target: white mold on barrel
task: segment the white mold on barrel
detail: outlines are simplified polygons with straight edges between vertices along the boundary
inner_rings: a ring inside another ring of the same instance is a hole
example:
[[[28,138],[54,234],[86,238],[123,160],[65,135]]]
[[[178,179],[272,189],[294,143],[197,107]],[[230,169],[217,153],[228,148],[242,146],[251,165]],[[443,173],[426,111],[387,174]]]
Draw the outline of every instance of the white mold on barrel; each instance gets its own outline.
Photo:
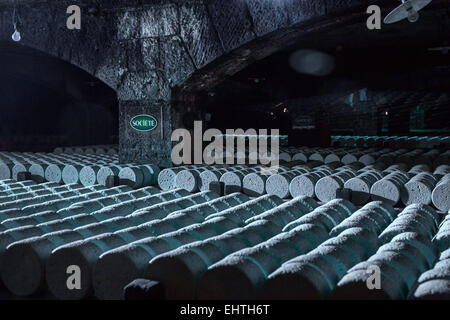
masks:
[[[432,201],[435,207],[441,211],[446,212],[450,211],[450,173],[442,177],[432,192]]]
[[[157,178],[159,173],[159,168],[155,166],[151,165],[143,165],[139,166],[124,167],[120,170],[119,174],[119,178],[130,184],[133,188],[138,188],[152,185],[157,183]]]
[[[242,182],[243,192],[250,196],[260,196],[266,193],[266,182],[268,178],[268,176],[256,173],[250,173],[245,176]]]
[[[429,204],[433,201],[431,195],[436,184],[436,180],[434,176],[429,173],[424,172],[418,174],[406,183],[402,189],[401,196],[402,202],[407,206],[411,204],[417,203],[424,204]]]
[[[231,299],[256,299],[258,294],[259,289],[266,279],[268,275],[279,267],[282,263],[299,255],[306,253],[328,238],[328,234],[322,229],[313,225],[304,225],[288,233],[280,234],[254,247],[245,249],[228,256],[224,259],[210,267],[200,280],[196,295],[200,299],[224,300]]]
[[[191,169],[187,170],[187,169],[183,170],[176,174],[175,183],[177,187],[188,191],[189,192],[194,192],[199,190],[200,179],[200,175],[203,171],[207,170],[203,168],[199,168],[195,169]]]
[[[47,234],[40,237],[31,238],[11,244],[7,249],[3,257],[8,263],[2,264],[1,271],[1,275],[3,282],[9,291],[18,296],[27,297],[45,291],[45,282],[43,276],[45,273],[45,264],[52,250],[61,245],[82,239],[78,233],[66,230]]]
[[[400,201],[401,197],[401,192],[404,185],[408,180],[408,177],[405,173],[398,171],[394,171],[386,176],[382,179],[374,183],[371,188],[371,198],[375,201],[385,201],[393,205],[395,205]]]
[[[99,166],[93,165],[91,166],[84,166],[81,170],[79,174],[81,184],[85,186],[91,186],[96,184],[97,182],[97,174],[100,168]]]
[[[260,296],[263,299],[289,299],[287,300],[315,299],[320,300],[328,297],[339,280],[345,275],[346,271],[359,262],[365,259],[376,250],[376,244],[367,251],[358,243],[365,238],[369,241],[376,243],[376,236],[363,229],[354,228],[348,230],[343,234],[335,238],[325,241],[318,247],[305,255],[301,255],[288,261],[275,271],[269,275],[267,281],[262,285]]]
[[[232,253],[244,248],[253,246],[257,244],[265,241],[277,234],[280,230],[274,224],[264,220],[260,220],[245,227],[232,230],[220,236],[214,237],[207,240],[182,247],[174,251],[157,257],[150,262],[145,272],[146,277],[160,281],[165,282],[165,295],[167,299],[191,299],[195,298],[196,294],[197,283],[201,276],[211,265]]]
[[[380,247],[376,254],[366,261],[361,263],[350,269],[338,284],[331,297],[333,299],[384,299],[406,299],[413,288],[413,287],[420,275],[433,266],[438,257],[438,253],[429,240],[415,233],[406,232],[408,233],[402,233],[394,237],[391,242]],[[368,290],[366,281],[370,275],[366,269],[372,265],[379,266],[381,273],[381,288],[378,290]]]
[[[49,164],[45,170],[45,179],[48,181],[59,183],[63,182],[62,177],[62,171],[64,168],[65,167],[61,164]]]
[[[201,173],[199,177],[200,186],[199,187],[200,191],[204,191],[209,190],[210,184],[213,182],[218,182],[222,176],[224,174],[233,170],[227,170],[229,169],[221,168],[223,169],[210,170],[206,170]]]
[[[358,159],[364,155],[364,153],[355,151],[347,153],[342,157],[341,162],[346,165],[358,162]]]
[[[249,199],[245,195],[234,194],[228,196],[210,201],[170,215],[162,220],[154,220],[155,216],[141,214],[137,215],[133,215],[129,218],[122,217],[104,221],[98,224],[74,229],[85,237],[90,236],[94,237],[76,243],[63,246],[57,249],[49,258],[48,267],[46,271],[48,284],[50,289],[55,296],[62,299],[80,299],[89,296],[92,288],[89,284],[80,292],[72,293],[64,286],[59,283],[59,278],[67,263],[71,263],[78,264],[86,277],[90,278],[92,270],[101,254],[115,248],[122,246],[140,239],[135,235],[131,235],[128,231],[120,232],[119,231],[126,228],[133,228],[133,218],[145,223],[140,227],[147,227],[149,233],[145,233],[141,234],[141,238],[150,235],[158,235],[173,231],[191,225],[202,222],[208,213],[208,208],[211,212],[216,213],[227,208],[234,205],[241,204]],[[111,231],[115,231],[115,234],[102,234]],[[145,222],[146,218],[152,220]],[[203,194],[207,196],[208,192]]]
[[[80,172],[83,168],[83,166],[76,164],[71,164],[65,166],[62,172],[62,177],[64,184],[80,183],[80,175],[79,177]]]
[[[352,202],[357,205],[364,205],[369,201],[370,197],[370,190],[374,183],[382,178],[382,174],[378,172],[374,171],[368,171],[346,181],[344,185],[345,188],[352,190]]]
[[[120,166],[103,166],[98,170],[97,175],[97,180],[98,184],[102,185],[106,185],[106,181],[109,176],[118,176],[120,171],[123,168]]]
[[[12,177],[12,172],[13,164],[0,162],[0,180],[4,180],[9,179]]]
[[[308,159],[309,160],[314,161],[318,161],[324,163],[325,159],[325,157],[331,152],[328,152],[324,150],[325,151],[317,151],[310,155]]]
[[[331,201],[324,205],[320,206],[316,208],[311,212],[288,224],[282,230],[286,232],[295,228],[300,225],[305,224],[313,224],[321,226],[329,232],[340,223],[347,218],[354,212],[356,211],[356,207],[350,202],[346,200],[342,199],[336,199]]]
[[[327,171],[316,170],[313,172],[308,173],[295,177],[291,182],[289,188],[290,193],[292,197],[302,196],[315,197],[315,185],[319,180],[327,175]]]
[[[290,194],[289,187],[293,179],[297,177],[310,171],[305,168],[299,168],[294,170],[283,173],[275,174],[271,176],[267,179],[266,186],[266,190],[268,194],[280,196],[278,197],[282,198],[287,198]]]
[[[207,221],[207,223],[190,226],[169,234],[155,238],[155,237],[140,240],[124,246],[109,251],[101,255],[94,269],[93,276],[93,285],[96,297],[102,299],[123,299],[123,287],[134,279],[143,276],[146,266],[151,259],[158,255],[177,248],[183,245],[197,241],[202,241],[239,226],[223,217],[218,217]],[[120,271],[113,266],[121,265]]]
[[[421,204],[414,204],[405,208],[398,216],[381,234],[379,238],[382,243],[386,243],[399,234],[406,232],[415,232],[431,239],[432,239],[437,230],[439,222],[439,218],[437,212],[432,207]]]
[[[290,154],[286,152],[281,152],[279,156],[279,160],[282,161],[287,162],[291,162],[292,160],[292,158]]]
[[[228,187],[226,188],[232,189],[236,192],[240,192],[242,189],[243,184],[243,180],[246,175],[251,173],[258,172],[259,168],[258,167],[254,167],[236,171],[224,173],[220,179],[220,182],[222,182]]]
[[[441,165],[437,167],[436,168],[433,173],[434,176],[439,180],[444,176],[448,174],[450,174],[450,165]]]
[[[33,163],[28,170],[31,174],[33,176],[38,177],[45,178],[45,171],[48,166],[48,164],[42,163]]]
[[[300,154],[326,162],[287,163],[279,168],[279,172],[263,176],[260,167],[188,166],[163,170],[148,165],[124,164],[132,169],[126,178],[134,188],[157,183],[168,189],[175,188],[176,175],[183,170],[197,173],[190,190],[204,190],[211,181],[226,180],[240,189],[246,177],[254,175],[263,182],[246,188],[259,197],[252,200],[242,193],[220,198],[210,192],[191,195],[185,189],[161,193],[152,187],[135,190],[127,186],[109,189],[97,184],[88,188],[78,185],[57,185],[71,179],[79,183],[83,167],[95,167],[96,184],[108,176],[121,174],[117,156],[106,156],[107,146],[90,147],[72,148],[75,154],[17,153],[0,153],[0,170],[12,172],[15,164],[17,172],[32,170],[35,176],[44,176],[53,183],[15,182],[11,180],[0,180],[0,273],[7,290],[18,296],[34,296],[45,291],[48,283],[57,298],[72,299],[89,298],[94,292],[100,299],[121,299],[123,285],[137,277],[149,278],[163,283],[168,299],[232,299],[243,298],[252,299],[347,298],[422,299],[447,297],[447,274],[441,270],[448,270],[450,235],[450,217],[442,220],[439,213],[428,205],[432,201],[439,211],[447,212],[450,178],[449,153],[437,150],[392,150],[328,148],[282,148],[286,160]],[[353,204],[342,199],[328,201],[318,192],[318,198],[326,203],[319,207],[315,200],[302,196],[289,201],[282,201],[294,191],[316,193],[319,180],[332,177],[321,188],[335,190],[334,179],[339,187],[343,186],[353,190]],[[81,292],[68,291],[65,285],[68,277],[66,264],[79,264],[84,277]],[[379,265],[382,273],[382,290],[367,293],[367,266]],[[399,136],[395,139],[380,139],[395,147],[395,143],[410,148],[415,140]],[[368,200],[368,189],[381,201],[369,203],[358,210],[355,205],[364,205]],[[369,137],[360,137],[348,144],[371,145]],[[394,200],[410,204],[403,210],[393,208]],[[304,233],[309,225],[321,232]],[[379,193],[373,192],[376,184],[381,185]]]
[[[344,187],[344,183],[348,180],[355,177],[355,172],[348,170],[322,178],[316,183],[315,188],[315,193],[318,199],[323,202],[326,202],[336,198],[336,194],[337,190]]]
[[[309,154],[306,154],[302,152],[299,152],[295,153],[292,157],[292,161],[300,161],[307,162],[309,157]]]
[[[25,163],[15,163],[13,167],[11,171],[12,171],[12,178],[17,181],[18,179],[18,174],[21,172],[28,172],[31,166],[31,164]]]
[[[158,178],[158,184],[160,188],[164,191],[165,191],[177,188],[176,187],[175,179],[177,174],[181,171],[186,169],[186,167],[184,166],[179,166],[181,167],[169,168],[164,169],[159,173]]]
[[[412,295],[412,299],[423,300],[450,300],[450,259],[439,261],[434,268],[422,274],[418,280],[417,287]]]
[[[245,224],[249,224],[255,221],[264,219],[265,220],[270,221],[279,226],[283,228],[292,221],[296,220],[315,209],[319,206],[316,201],[310,198],[304,196],[300,196],[277,206],[277,207],[257,215],[245,220]]]
[[[336,152],[328,154],[324,159],[324,162],[325,164],[335,162],[341,162],[342,157],[345,155],[345,152],[341,152]]]
[[[394,208],[387,203],[378,201],[376,202],[372,202],[365,205],[332,229],[330,233],[331,236],[336,236],[347,229],[357,227],[366,229],[378,235],[394,220],[397,215]]]
[[[447,216],[441,224],[438,232],[433,239],[433,242],[437,248],[441,251],[443,251],[448,250],[448,249],[450,245],[450,215],[447,215]]]

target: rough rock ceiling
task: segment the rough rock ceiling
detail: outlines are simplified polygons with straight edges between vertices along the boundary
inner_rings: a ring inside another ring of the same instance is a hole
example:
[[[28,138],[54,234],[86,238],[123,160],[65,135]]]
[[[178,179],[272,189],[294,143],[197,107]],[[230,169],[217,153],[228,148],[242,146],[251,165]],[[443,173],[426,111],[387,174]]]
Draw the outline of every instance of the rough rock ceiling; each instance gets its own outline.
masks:
[[[255,61],[266,57],[280,50],[300,48],[317,48],[327,49],[341,46],[355,48],[380,47],[386,47],[386,54],[389,54],[388,47],[399,46],[414,48],[434,47],[450,45],[450,2],[436,3],[436,5],[421,13],[420,21],[412,25],[407,20],[393,25],[384,25],[381,30],[370,31],[365,27],[366,14],[354,14],[334,18],[328,21],[302,26],[270,35],[232,53],[223,57],[194,75],[190,80],[183,85],[180,92],[190,92],[200,90],[207,90],[213,87],[228,76],[236,73]]]

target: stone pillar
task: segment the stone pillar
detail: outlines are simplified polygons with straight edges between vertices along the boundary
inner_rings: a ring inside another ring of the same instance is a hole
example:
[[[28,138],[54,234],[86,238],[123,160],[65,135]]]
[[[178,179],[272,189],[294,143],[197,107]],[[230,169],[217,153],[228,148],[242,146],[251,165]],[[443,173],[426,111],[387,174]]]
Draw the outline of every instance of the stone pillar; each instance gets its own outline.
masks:
[[[191,56],[187,50],[188,46],[184,42],[183,37],[190,34],[189,30],[182,33],[180,13],[177,2],[161,1],[154,4],[148,4],[137,9],[123,12],[118,15],[118,29],[117,36],[121,53],[118,59],[118,83],[117,88],[120,110],[119,120],[120,146],[120,162],[151,163],[162,167],[171,166],[171,136],[173,129],[172,116],[172,89],[184,82],[196,69]],[[146,131],[138,131],[129,123],[137,115],[147,115],[153,117],[158,123],[156,127]],[[188,16],[185,21],[193,21]]]
[[[157,102],[145,100],[136,100],[132,101],[120,101],[119,127],[120,143],[120,163],[127,163],[154,164],[162,167],[166,167],[171,166],[171,133],[172,135],[170,104],[167,102]],[[133,118],[140,115],[147,115],[156,119],[157,123],[156,127],[147,131],[142,131],[135,129],[131,123]]]

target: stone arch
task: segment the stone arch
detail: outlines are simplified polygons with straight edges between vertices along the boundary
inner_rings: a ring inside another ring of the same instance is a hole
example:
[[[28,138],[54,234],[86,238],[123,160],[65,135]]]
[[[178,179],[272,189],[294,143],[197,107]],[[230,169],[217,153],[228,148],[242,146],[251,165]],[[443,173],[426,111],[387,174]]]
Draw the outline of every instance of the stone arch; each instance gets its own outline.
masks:
[[[0,123],[5,148],[17,148],[24,151],[49,151],[53,148],[67,145],[100,144],[111,143],[116,135],[118,107],[116,92],[98,78],[76,66],[56,57],[28,46],[10,41],[0,41],[0,65],[2,86],[0,90],[2,97],[1,105],[5,107],[14,106],[5,110]],[[42,144],[33,143],[33,136],[38,136]],[[23,141],[16,145],[16,141]],[[27,121],[29,125],[23,126]]]
[[[20,17],[22,41],[18,44],[38,50],[57,58],[63,60],[80,68],[109,85],[113,89],[117,89],[117,60],[114,54],[118,50],[109,50],[115,47],[114,43],[115,35],[114,31],[109,28],[115,25],[115,16],[110,14],[99,17],[89,15],[83,16],[83,28],[79,30],[68,30],[66,26],[67,15],[66,10],[71,2],[64,1],[49,1],[50,3],[39,1],[18,1],[17,13]],[[0,3],[0,41],[12,41],[11,36],[14,30],[12,22],[13,10],[11,5],[5,6]]]

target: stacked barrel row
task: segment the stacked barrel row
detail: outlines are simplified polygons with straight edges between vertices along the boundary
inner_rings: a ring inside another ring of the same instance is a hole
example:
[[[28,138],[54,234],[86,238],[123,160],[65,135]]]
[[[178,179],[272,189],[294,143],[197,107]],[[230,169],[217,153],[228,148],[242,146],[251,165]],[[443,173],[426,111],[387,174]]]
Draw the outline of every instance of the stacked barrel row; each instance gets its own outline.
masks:
[[[172,231],[191,224],[197,224],[203,220],[203,215],[211,215],[231,207],[227,214],[231,220],[227,223],[226,219],[212,217],[207,223],[206,234],[212,232],[209,227],[219,233],[238,226],[234,221],[240,219],[249,218],[255,214],[282,204],[282,200],[275,197],[266,196],[240,207],[235,207],[247,201],[248,197],[239,194],[227,196],[216,201],[206,201],[218,197],[207,192],[170,202],[170,197],[180,197],[189,195],[181,190],[172,191],[154,196],[148,195],[157,191],[153,188],[135,191],[127,191],[126,187],[121,187],[123,194],[98,198],[103,193],[88,194],[83,198],[94,199],[81,202],[63,201],[33,205],[32,210],[37,213],[29,215],[29,206],[13,212],[2,212],[2,252],[8,246],[1,259],[7,263],[2,263],[3,279],[7,287],[13,292],[19,295],[28,295],[36,293],[44,286],[41,275],[43,271],[45,260],[58,245],[77,240],[88,239],[71,246],[69,252],[62,248],[56,250],[48,265],[58,269],[64,261],[80,256],[73,253],[75,247],[86,253],[90,262],[93,258],[92,245],[103,243],[97,251],[113,249],[115,245],[125,244],[127,239],[139,240],[139,236],[149,236]],[[64,297],[64,292],[58,294],[58,290],[63,289],[68,292],[65,280],[60,283],[53,275],[66,277],[65,268],[60,272],[49,271],[47,277],[50,287],[57,297]],[[199,239],[200,229],[195,226],[189,233],[184,232],[183,238],[190,234],[191,242]],[[17,188],[17,183],[4,180],[3,185],[11,190]],[[301,202],[311,210],[316,203],[306,200]],[[277,212],[264,216],[279,219]],[[126,212],[134,212],[132,216],[120,219]],[[83,294],[89,294],[90,285],[83,283],[83,287],[88,289]],[[82,266],[83,274],[88,274],[80,260],[75,262]],[[299,206],[299,201],[290,203],[291,208]],[[189,205],[197,205],[203,202],[208,202],[188,210]],[[150,204],[163,203],[143,209],[146,204]],[[117,188],[107,190],[108,194],[115,192]],[[166,219],[155,221],[151,219],[160,219],[168,215]],[[113,231],[118,235],[104,234]],[[117,232],[121,229],[132,228],[121,232]],[[153,222],[148,226],[146,219]],[[249,212],[244,216],[240,211]],[[145,225],[135,225],[140,221]],[[24,275],[28,280],[20,280]],[[34,184],[21,183],[25,186]],[[179,241],[172,241],[175,246]],[[89,238],[96,234],[95,239]],[[17,244],[9,245],[18,240]],[[138,213],[134,209],[141,209]],[[299,215],[304,211],[297,211]],[[177,210],[176,214],[170,213]]]
[[[381,158],[384,162],[379,161],[371,165],[364,166],[360,163],[353,163],[343,166],[338,166],[332,163],[316,167],[311,170],[303,166],[296,166],[290,171],[284,173],[273,175],[266,179],[266,191],[270,194],[275,194],[283,198],[290,196],[295,197],[301,195],[316,197],[321,201],[325,202],[335,198],[337,189],[345,188],[352,190],[352,202],[358,205],[363,205],[372,199],[385,201],[393,205],[401,204],[406,205],[416,203],[429,204],[433,203],[440,211],[445,212],[450,209],[450,199],[449,195],[450,185],[450,165],[440,165],[434,169],[431,163],[420,159],[426,159],[428,155],[413,151],[401,157],[389,159],[387,154]],[[298,174],[303,170],[304,174]]]
[[[386,202],[372,202],[359,209],[347,200],[336,199],[321,205],[311,198],[302,196],[286,201],[274,195],[263,195],[253,199],[241,193],[234,193],[221,197],[209,190],[192,194],[182,189],[164,191],[151,187],[134,190],[126,185],[108,189],[99,185],[88,187],[76,184],[62,186],[54,183],[37,184],[29,181],[2,180],[0,185],[0,273],[4,288],[21,297],[32,296],[49,292],[58,299],[84,299],[93,296],[102,299],[122,299],[124,287],[136,278],[146,278],[161,282],[167,299],[248,299],[347,298],[353,295],[370,298],[407,299],[420,287],[419,278],[432,270],[441,270],[444,263],[437,262],[442,250],[441,261],[447,261],[445,253],[450,242],[449,232],[450,218],[442,220],[430,206],[414,204],[409,206],[400,213]],[[367,265],[381,267],[381,288],[376,296],[366,287],[367,277],[362,277],[360,271]],[[79,280],[70,275],[79,271]],[[390,287],[386,279],[394,280]]]
[[[387,203],[373,202],[358,210],[350,203],[344,200],[335,200],[314,209],[304,210],[299,203],[291,204],[295,199],[279,207],[247,220],[242,234],[237,237],[234,229],[221,236],[188,244],[152,259],[146,269],[145,278],[163,282],[166,299],[223,299],[227,300],[244,299],[352,299],[367,298],[408,299],[418,285],[419,278],[433,267],[439,256],[438,247],[433,239],[441,220],[438,215],[430,206],[414,205],[408,207],[398,215],[396,210]],[[377,289],[367,285],[369,276],[377,266],[381,271],[381,287]],[[264,230],[264,235],[272,235],[269,239],[261,241],[261,234],[257,237],[246,229],[254,225]],[[126,246],[108,255],[128,256]],[[450,293],[449,288],[441,285],[442,297]],[[303,209],[304,214],[292,216],[299,209]],[[251,247],[241,244],[246,240],[253,243]],[[124,260],[119,261],[135,260],[135,253]],[[442,263],[440,267],[442,281],[447,281],[442,275]],[[278,213],[271,217],[273,210]]]
[[[338,189],[346,188],[352,190],[352,201],[358,205],[363,205],[372,199],[386,201],[392,205],[402,204],[407,205],[415,203],[429,204],[433,203],[436,208],[443,212],[447,212],[450,208],[450,160],[448,151],[415,149],[411,151],[403,150],[392,151],[386,150],[368,153],[354,153],[321,151],[311,154],[315,159],[302,164],[294,163],[268,169],[260,166],[187,166],[165,169],[159,174],[158,181],[161,190],[168,190],[176,188],[182,188],[192,192],[200,190],[208,190],[211,182],[222,181],[230,192],[242,192],[253,197],[269,194],[284,198],[303,196],[314,197],[323,202],[329,201],[336,198],[336,193]],[[324,160],[331,157],[337,160],[323,164]],[[347,161],[336,161],[339,159],[350,159]]]
[[[417,281],[412,297],[416,299],[443,299],[450,300],[450,218],[450,210],[449,213],[441,224],[438,232],[432,241],[440,251],[440,255],[438,260],[435,264],[432,269],[422,274]]]
[[[126,184],[136,188],[153,185],[157,183],[157,179],[159,172],[159,168],[153,165],[119,164],[118,158],[117,154],[75,153],[14,153],[4,152],[0,154],[0,179],[12,179],[17,180],[19,172],[27,172],[31,174],[31,178],[39,182],[45,181],[58,183],[71,184],[75,183],[90,186],[97,184],[106,185],[108,176],[117,176]],[[100,150],[106,151],[106,147]]]
[[[293,147],[285,148],[280,150],[280,162],[285,162],[300,161],[304,162],[311,161],[319,161],[323,163],[340,162],[343,164],[347,164],[359,161],[364,163],[366,160],[360,159],[366,154],[379,151],[380,153],[393,151],[389,149],[369,149],[365,150],[356,148],[331,148],[303,147],[299,148]]]
[[[135,277],[145,275],[149,260],[163,253],[194,242],[203,241],[221,236],[231,241],[229,252],[242,248],[249,248],[276,235],[286,225],[317,208],[315,200],[301,197],[286,203],[274,196],[265,196],[252,200],[242,194],[234,194],[219,198],[215,194],[208,192],[191,195],[181,189],[158,194],[154,188],[149,187],[144,190],[128,191],[122,194],[83,202],[50,212],[3,220],[2,225],[4,229],[0,236],[2,245],[1,268],[2,279],[6,287],[16,295],[27,296],[49,289],[57,298],[74,299],[86,298],[94,292],[99,297],[107,298],[120,297],[124,285]],[[72,266],[78,266],[83,276],[79,291],[67,286],[67,271]],[[342,200],[338,200],[322,209],[342,207]],[[158,268],[158,264],[151,264],[156,270],[154,276],[167,267]],[[179,295],[192,287],[188,281],[189,288],[174,291]],[[177,277],[180,273],[162,272]],[[346,209],[345,217],[354,209]],[[212,252],[211,263],[217,253]]]
[[[61,154],[61,153],[70,154],[97,154],[101,155],[104,154],[113,155],[117,155],[118,153],[118,149],[119,149],[117,145],[96,145],[92,146],[88,146],[68,147],[61,147],[55,148],[53,152]]]
[[[326,164],[334,162],[339,162],[345,165],[355,162],[360,162],[365,165],[369,165],[380,161],[382,162],[387,160],[383,155],[387,155],[391,157],[398,157],[404,154],[407,156],[411,151],[418,150],[422,150],[422,152],[428,159],[420,159],[421,162],[426,161],[425,164],[430,164],[435,167],[442,164],[447,164],[450,159],[450,151],[448,147],[443,149],[435,149],[429,150],[425,148],[417,149],[387,148],[371,148],[367,149],[353,148],[307,148],[309,147],[299,148],[290,147],[280,150],[280,161],[288,162],[297,161],[307,162],[310,161],[318,161]]]
[[[108,281],[95,281],[94,267],[101,254],[121,246],[138,241],[136,245],[148,254],[162,253],[187,243],[209,238],[240,227],[245,227],[246,220],[275,208],[283,203],[281,199],[271,196],[265,196],[251,201],[248,197],[242,194],[232,194],[221,198],[208,191],[192,195],[183,190],[174,190],[160,193],[153,187],[131,191],[123,186],[106,190],[110,195],[91,193],[86,194],[82,202],[76,202],[71,198],[64,202],[37,204],[33,206],[34,214],[26,214],[28,207],[12,212],[2,212],[2,230],[0,234],[1,252],[1,273],[5,286],[12,292],[21,296],[29,296],[49,289],[57,298],[84,298],[93,293],[91,280],[94,275],[94,282],[101,286],[118,283],[122,289],[121,277],[114,282],[114,276],[108,277],[113,273],[120,274],[127,271],[126,267],[118,269],[116,263],[107,263],[97,277],[107,276]],[[67,285],[67,269],[72,265],[79,266],[82,276],[81,290],[71,290]],[[315,207],[316,203],[309,199],[297,199],[288,204],[299,216]],[[263,216],[267,221],[280,219],[279,212],[275,211]],[[270,233],[265,232],[265,238],[275,234],[278,229],[273,226]],[[283,218],[288,221],[294,217],[293,211]],[[114,291],[99,288],[99,295]],[[141,252],[134,252],[139,254],[134,258],[146,260]],[[4,185],[12,185],[15,183],[7,180]],[[263,227],[258,227],[259,233],[263,234]],[[166,235],[163,239],[154,237]],[[148,241],[152,244],[147,249]]]
[[[7,286],[13,292],[22,296],[28,296],[39,292],[45,284],[42,275],[45,270],[45,262],[52,250],[64,244],[111,232],[116,232],[122,229],[140,226],[140,230],[136,229],[136,238],[139,233],[146,236],[154,235],[159,232],[173,231],[184,223],[189,224],[190,215],[184,214],[186,222],[179,215],[176,219],[165,221],[159,221],[152,227],[143,224],[162,218],[172,212],[215,199],[218,195],[208,192],[192,195],[183,190],[176,190],[164,193],[160,193],[158,189],[151,187],[135,190],[125,186],[107,189],[102,186],[89,187],[77,186],[72,186],[78,196],[70,197],[63,192],[59,194],[60,200],[50,201],[34,198],[31,205],[27,202],[25,207],[0,211],[1,228],[0,237],[0,261],[1,269],[6,274],[2,278]],[[151,207],[151,210],[138,212],[132,217],[122,218],[140,209]],[[2,185],[15,187],[15,182],[5,181]],[[242,198],[238,195],[234,201],[225,199],[226,203],[235,203]],[[9,245],[18,241],[18,246]],[[18,280],[23,276],[28,280]],[[132,231],[128,237],[132,237]]]
[[[344,208],[351,212],[355,209],[347,203],[341,202],[339,207],[320,207],[285,226],[283,232],[256,246],[233,253],[210,266],[200,277],[197,284],[197,297],[201,299],[344,299],[388,299],[437,298],[448,299],[450,292],[448,284],[448,250],[442,254],[439,263],[439,249],[433,239],[437,232],[440,220],[439,216],[430,206],[418,205],[409,206],[398,215],[392,206],[379,202],[373,202],[351,214],[345,213]],[[194,261],[186,259],[184,267],[175,259],[176,269],[170,267],[170,260],[177,257],[176,251],[166,254],[166,265],[172,271],[185,269]],[[152,265],[163,258],[159,257],[150,263],[148,276],[151,276]],[[315,243],[316,247],[311,247],[311,243]],[[428,288],[422,288],[426,282]]]
[[[216,144],[214,149],[204,150],[206,156],[216,162],[246,164],[261,163],[261,160],[269,162],[272,158],[272,152],[276,150],[277,154],[284,149],[287,144],[287,140],[288,136],[284,135],[266,135],[262,134],[256,135],[240,134],[235,134],[231,135],[218,135],[214,137]],[[276,146],[271,144],[274,142],[279,142]],[[222,141],[219,145],[217,145],[217,141]],[[262,145],[266,146],[263,152]],[[231,148],[227,147],[231,144]]]
[[[435,148],[441,146],[448,147],[450,143],[450,136],[386,136],[332,136],[333,145],[344,147],[378,147],[401,148]]]
[[[63,169],[67,166],[71,165],[75,168],[94,164],[103,165],[119,163],[117,155],[95,154],[66,154],[44,153],[26,153],[2,152],[0,155],[0,179],[12,179],[17,180],[18,173],[23,172],[29,172],[35,178],[60,183],[70,183],[79,182],[79,175],[75,178],[70,169],[63,173]]]
[[[432,298],[448,299],[450,294],[448,278],[442,275],[448,272],[448,264],[446,260],[446,254],[441,254],[440,249],[442,249],[435,238],[444,233],[446,227],[440,226],[440,217],[431,207],[423,205],[412,205],[405,208],[398,216],[380,235],[378,239],[380,244],[379,250],[366,261],[359,263],[347,271],[334,288],[330,298],[339,299],[420,299]]]

